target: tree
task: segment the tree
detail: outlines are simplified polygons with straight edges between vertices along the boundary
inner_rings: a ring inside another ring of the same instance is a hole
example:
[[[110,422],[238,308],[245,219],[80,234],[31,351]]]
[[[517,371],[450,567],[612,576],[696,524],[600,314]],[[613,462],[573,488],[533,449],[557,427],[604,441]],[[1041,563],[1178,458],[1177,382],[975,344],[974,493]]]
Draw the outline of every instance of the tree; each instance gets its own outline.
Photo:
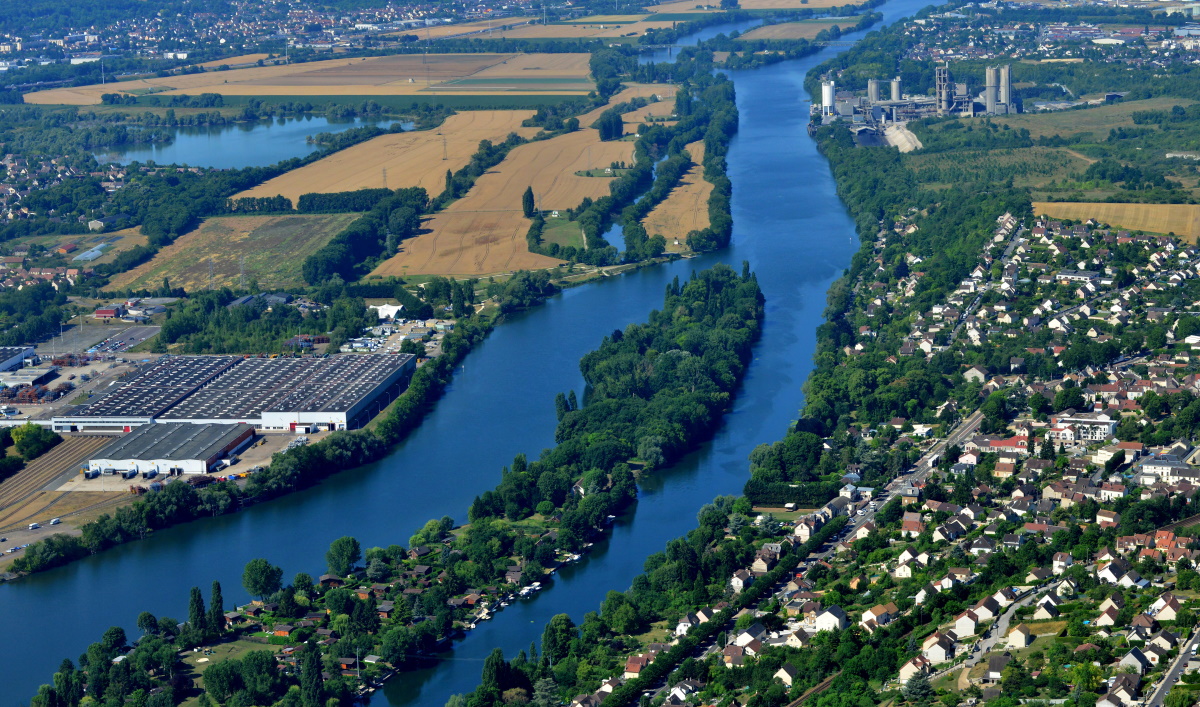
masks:
[[[557,693],[558,689],[557,685],[552,678],[547,677],[539,680],[534,685],[534,692],[531,703],[535,707],[556,707],[561,703]]]
[[[531,186],[525,190],[522,199],[522,207],[525,218],[532,218],[534,215],[536,210],[535,197]]]
[[[208,627],[210,631],[219,634],[225,625],[223,597],[221,586],[219,582],[214,580],[212,584],[208,615]]]
[[[189,622],[193,628],[202,634],[206,631],[207,623],[207,617],[202,595],[198,587],[192,587],[190,591],[189,608]]]
[[[543,657],[548,659],[552,662],[558,662],[569,654],[571,641],[577,636],[576,626],[568,614],[556,614],[547,624],[543,632],[541,649]]]
[[[322,707],[324,694],[321,660],[319,650],[315,645],[309,644],[305,649],[301,657],[300,674],[301,707]]]
[[[243,586],[249,594],[253,595],[265,600],[267,596],[279,591],[281,587],[282,569],[272,565],[267,560],[260,558],[256,558],[248,562],[244,569],[242,580]]]
[[[902,692],[906,700],[915,702],[919,702],[930,698],[934,693],[933,689],[925,673],[918,672],[907,680],[903,688]]]
[[[362,557],[360,544],[354,537],[344,536],[333,541],[325,556],[330,573],[340,576],[346,576]]]
[[[159,629],[158,620],[153,614],[147,611],[142,611],[137,618],[137,628],[142,631],[144,635],[152,635],[157,633]]]

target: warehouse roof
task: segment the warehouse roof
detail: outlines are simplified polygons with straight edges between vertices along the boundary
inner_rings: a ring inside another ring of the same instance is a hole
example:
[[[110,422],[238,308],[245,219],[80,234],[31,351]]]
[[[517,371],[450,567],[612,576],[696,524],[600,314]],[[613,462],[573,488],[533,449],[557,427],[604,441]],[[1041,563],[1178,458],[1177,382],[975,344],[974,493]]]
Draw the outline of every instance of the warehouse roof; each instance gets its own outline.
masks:
[[[254,429],[248,424],[216,424],[198,425],[183,423],[164,423],[153,425],[143,425],[136,428],[130,433],[108,444],[93,455],[93,459],[110,459],[179,460],[208,459],[221,451],[247,432]]]

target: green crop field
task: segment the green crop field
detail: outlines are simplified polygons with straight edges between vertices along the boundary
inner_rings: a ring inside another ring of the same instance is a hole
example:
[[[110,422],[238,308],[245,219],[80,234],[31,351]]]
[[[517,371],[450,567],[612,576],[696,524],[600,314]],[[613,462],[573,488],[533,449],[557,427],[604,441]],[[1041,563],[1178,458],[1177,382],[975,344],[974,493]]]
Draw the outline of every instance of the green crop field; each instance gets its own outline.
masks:
[[[146,263],[113,278],[111,287],[118,289],[140,289],[160,286],[165,278],[174,286],[184,286],[188,291],[240,285],[243,267],[247,286],[254,280],[264,289],[285,289],[302,285],[301,267],[305,258],[326,244],[335,235],[356,218],[359,214],[321,214],[323,215],[230,216],[205,219],[198,228],[181,236]]]
[[[1011,177],[1015,187],[1036,187],[1054,180],[1063,180],[1073,174],[1082,174],[1090,162],[1081,155],[1069,149],[1036,146],[1027,148],[963,150],[948,152],[904,155],[902,159],[923,184],[935,187],[974,182],[1002,183]]]
[[[1118,127],[1129,127],[1134,125],[1131,117],[1134,112],[1152,110],[1167,110],[1176,105],[1192,105],[1194,100],[1165,97],[1121,103],[1091,108],[996,117],[990,118],[995,124],[1008,125],[1013,129],[1027,128],[1033,138],[1058,135],[1067,136],[1091,131],[1098,140],[1105,140],[1110,129]]]

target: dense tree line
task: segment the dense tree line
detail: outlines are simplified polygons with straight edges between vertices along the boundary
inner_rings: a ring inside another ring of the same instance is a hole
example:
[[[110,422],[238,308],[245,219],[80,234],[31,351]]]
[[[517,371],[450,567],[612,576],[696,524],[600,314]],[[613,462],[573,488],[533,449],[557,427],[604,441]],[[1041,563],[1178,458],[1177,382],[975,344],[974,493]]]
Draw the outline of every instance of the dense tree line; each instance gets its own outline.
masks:
[[[763,298],[752,273],[738,274],[720,265],[684,283],[674,282],[668,288],[662,311],[653,312],[647,325],[632,325],[605,338],[599,349],[586,355],[580,365],[589,390],[582,407],[572,400],[575,396],[561,396],[557,405],[560,420],[556,433],[557,446],[530,463],[520,456],[495,490],[486,492],[474,501],[469,514],[473,521],[489,518],[523,519],[536,512],[545,515],[564,509],[560,538],[569,537],[568,547],[578,547],[605,516],[627,503],[635,492],[629,465],[631,461],[648,470],[670,463],[712,433],[748,363],[752,343],[757,337],[763,311]]]
[[[420,226],[420,216],[430,210],[430,200],[422,187],[411,187],[397,190],[378,202],[366,213],[348,226],[314,254],[305,259],[301,269],[305,280],[312,285],[319,285],[336,279],[341,282],[356,280],[360,275],[370,271],[379,260],[394,254],[400,242],[416,234]],[[312,200],[319,205],[321,200]]]
[[[297,210],[303,213],[322,213],[355,212],[369,211],[375,207],[384,199],[393,195],[393,191],[385,188],[365,188],[353,191],[330,193],[309,193],[301,194],[297,201]]]

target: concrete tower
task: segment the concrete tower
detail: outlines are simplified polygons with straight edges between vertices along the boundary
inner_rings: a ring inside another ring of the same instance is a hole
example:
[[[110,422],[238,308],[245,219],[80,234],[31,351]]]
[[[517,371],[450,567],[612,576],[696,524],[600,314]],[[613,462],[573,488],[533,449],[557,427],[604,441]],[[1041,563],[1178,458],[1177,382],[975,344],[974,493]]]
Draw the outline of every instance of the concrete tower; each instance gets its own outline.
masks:
[[[985,111],[987,115],[995,115],[998,95],[999,75],[998,69],[994,67],[987,67],[985,70]]]
[[[868,79],[867,91],[868,99],[871,104],[876,104],[880,102],[880,81],[877,79]]]
[[[935,67],[935,80],[936,102],[938,115],[945,115],[952,111],[953,98],[948,67],[943,66],[941,67]]]
[[[999,68],[999,103],[1006,106],[1011,106],[1012,102],[1012,98],[1010,65],[1005,65]],[[1016,112],[1010,107],[1006,111],[1010,113]]]
[[[831,80],[826,82],[822,82],[822,114],[829,115],[834,112],[835,82]]]
[[[900,77],[896,77],[891,80],[891,101],[902,101],[902,86]]]

